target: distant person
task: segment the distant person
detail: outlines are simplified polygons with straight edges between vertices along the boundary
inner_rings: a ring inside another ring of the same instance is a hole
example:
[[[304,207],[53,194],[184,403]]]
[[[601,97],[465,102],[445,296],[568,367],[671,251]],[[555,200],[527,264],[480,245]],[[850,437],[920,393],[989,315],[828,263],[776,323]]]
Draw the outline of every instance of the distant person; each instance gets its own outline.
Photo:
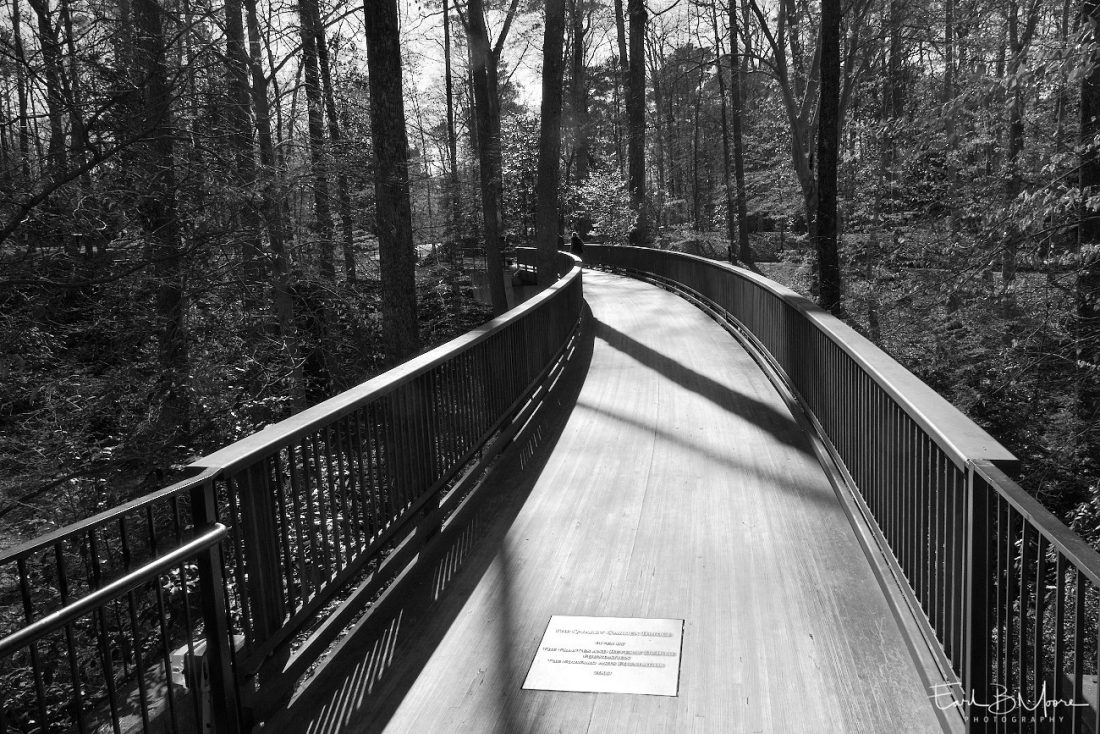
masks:
[[[571,246],[570,248],[571,252],[579,257],[583,255],[584,242],[575,230],[571,232]]]

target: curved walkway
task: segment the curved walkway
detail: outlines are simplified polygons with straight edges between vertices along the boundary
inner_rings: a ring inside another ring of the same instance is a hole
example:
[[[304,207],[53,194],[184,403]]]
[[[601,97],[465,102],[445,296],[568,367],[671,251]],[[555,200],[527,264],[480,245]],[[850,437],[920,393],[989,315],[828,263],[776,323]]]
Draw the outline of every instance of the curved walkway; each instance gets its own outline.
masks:
[[[485,486],[443,533],[443,541],[374,611],[265,730],[293,732],[773,732],[940,732],[940,720],[850,523],[800,424],[755,362],[725,331],[689,303],[654,286],[601,272],[585,271],[585,296],[590,308],[577,352],[537,417],[493,470]],[[669,618],[685,620],[678,696],[522,691],[523,682],[551,615]]]

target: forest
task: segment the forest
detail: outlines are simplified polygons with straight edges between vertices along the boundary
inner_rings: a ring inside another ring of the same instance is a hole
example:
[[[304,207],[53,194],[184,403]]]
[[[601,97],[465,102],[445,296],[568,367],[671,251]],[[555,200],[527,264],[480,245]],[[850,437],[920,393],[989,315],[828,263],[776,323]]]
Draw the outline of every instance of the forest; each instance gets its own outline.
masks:
[[[586,241],[680,250],[754,269],[811,297],[858,329],[979,423],[1023,460],[1020,483],[1088,539],[1100,542],[1100,2],[1081,0],[367,0],[361,6],[333,0],[8,0],[0,9],[0,522],[5,547],[164,485],[190,460],[361,381],[506,309],[508,265],[516,246],[536,246],[546,258],[575,230]]]

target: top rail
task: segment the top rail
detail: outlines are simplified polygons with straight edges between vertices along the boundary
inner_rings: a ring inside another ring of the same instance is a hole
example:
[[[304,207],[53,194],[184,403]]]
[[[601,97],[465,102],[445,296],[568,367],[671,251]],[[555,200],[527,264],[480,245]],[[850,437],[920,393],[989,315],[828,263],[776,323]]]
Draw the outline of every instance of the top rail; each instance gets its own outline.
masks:
[[[617,269],[682,290],[732,325],[762,354],[800,401],[853,489],[852,501],[867,521],[908,603],[951,692],[934,686],[929,695],[942,710],[959,712],[968,731],[1097,731],[1100,677],[1100,555],[1011,479],[1019,461],[991,436],[872,343],[809,300],[755,273],[695,256],[643,248],[586,245],[587,262]]]
[[[203,621],[202,634],[222,657],[210,666],[230,676],[216,682],[223,708],[240,704],[246,726],[287,692],[338,632],[348,610],[325,613],[353,589],[365,599],[398,569],[433,532],[429,524],[442,522],[442,504],[459,477],[477,467],[482,453],[507,442],[512,421],[566,351],[579,323],[583,304],[580,260],[561,252],[558,265],[564,277],[523,304],[488,323],[371,380],[192,463],[193,477],[29,542],[0,555],[0,638],[9,660],[28,673],[9,691],[0,693],[0,722],[48,720],[50,710],[65,709],[79,720],[91,703],[83,698],[79,659],[98,654],[107,688],[97,700],[107,700],[117,720],[121,686],[134,685],[141,691],[142,717],[155,712],[141,671],[149,666],[142,656],[155,648],[165,670],[170,646]],[[193,549],[215,537],[219,542],[196,561],[177,561],[180,548]],[[66,655],[41,654],[59,633],[65,636]],[[36,700],[37,718],[18,705]],[[111,652],[112,639],[133,639]],[[156,583],[132,585],[152,573]],[[118,613],[120,604],[130,606],[130,615]],[[50,643],[33,641],[51,633]],[[160,633],[144,628],[149,619]]]
[[[228,531],[224,525],[215,524],[213,528],[187,543],[84,597],[42,618],[11,635],[0,639],[0,659],[74,622],[92,611],[105,605],[130,591],[191,559],[224,539]]]
[[[954,406],[866,338],[810,300],[779,284],[751,271],[693,255],[629,246],[588,245],[585,249],[587,262],[641,272],[672,280],[695,290],[722,307],[774,357],[804,398],[816,390],[797,361],[808,355],[798,340],[810,328],[845,354],[919,424],[961,470],[972,459],[988,460],[1010,471],[1018,464],[1016,457]]]
[[[537,311],[581,278],[574,257],[559,252],[568,275],[534,297],[489,322],[359,385],[240,440],[224,448],[192,462],[191,468],[199,470],[217,469],[231,473],[254,457],[271,451],[288,440],[310,433],[325,423],[349,414],[365,402],[379,398],[411,382],[452,359],[457,354],[472,349]],[[521,258],[532,248],[517,248]]]

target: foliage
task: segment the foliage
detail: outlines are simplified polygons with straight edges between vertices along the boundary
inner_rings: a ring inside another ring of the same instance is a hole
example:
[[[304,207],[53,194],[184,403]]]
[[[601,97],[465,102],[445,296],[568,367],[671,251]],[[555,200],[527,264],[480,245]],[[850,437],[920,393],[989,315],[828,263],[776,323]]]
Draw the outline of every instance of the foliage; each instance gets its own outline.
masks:
[[[598,167],[590,170],[589,178],[574,189],[573,196],[574,204],[572,212],[575,218],[586,218],[593,223],[591,237],[609,244],[624,244],[628,242],[630,232],[636,224],[637,216],[631,207],[630,196],[624,181],[617,172]]]

